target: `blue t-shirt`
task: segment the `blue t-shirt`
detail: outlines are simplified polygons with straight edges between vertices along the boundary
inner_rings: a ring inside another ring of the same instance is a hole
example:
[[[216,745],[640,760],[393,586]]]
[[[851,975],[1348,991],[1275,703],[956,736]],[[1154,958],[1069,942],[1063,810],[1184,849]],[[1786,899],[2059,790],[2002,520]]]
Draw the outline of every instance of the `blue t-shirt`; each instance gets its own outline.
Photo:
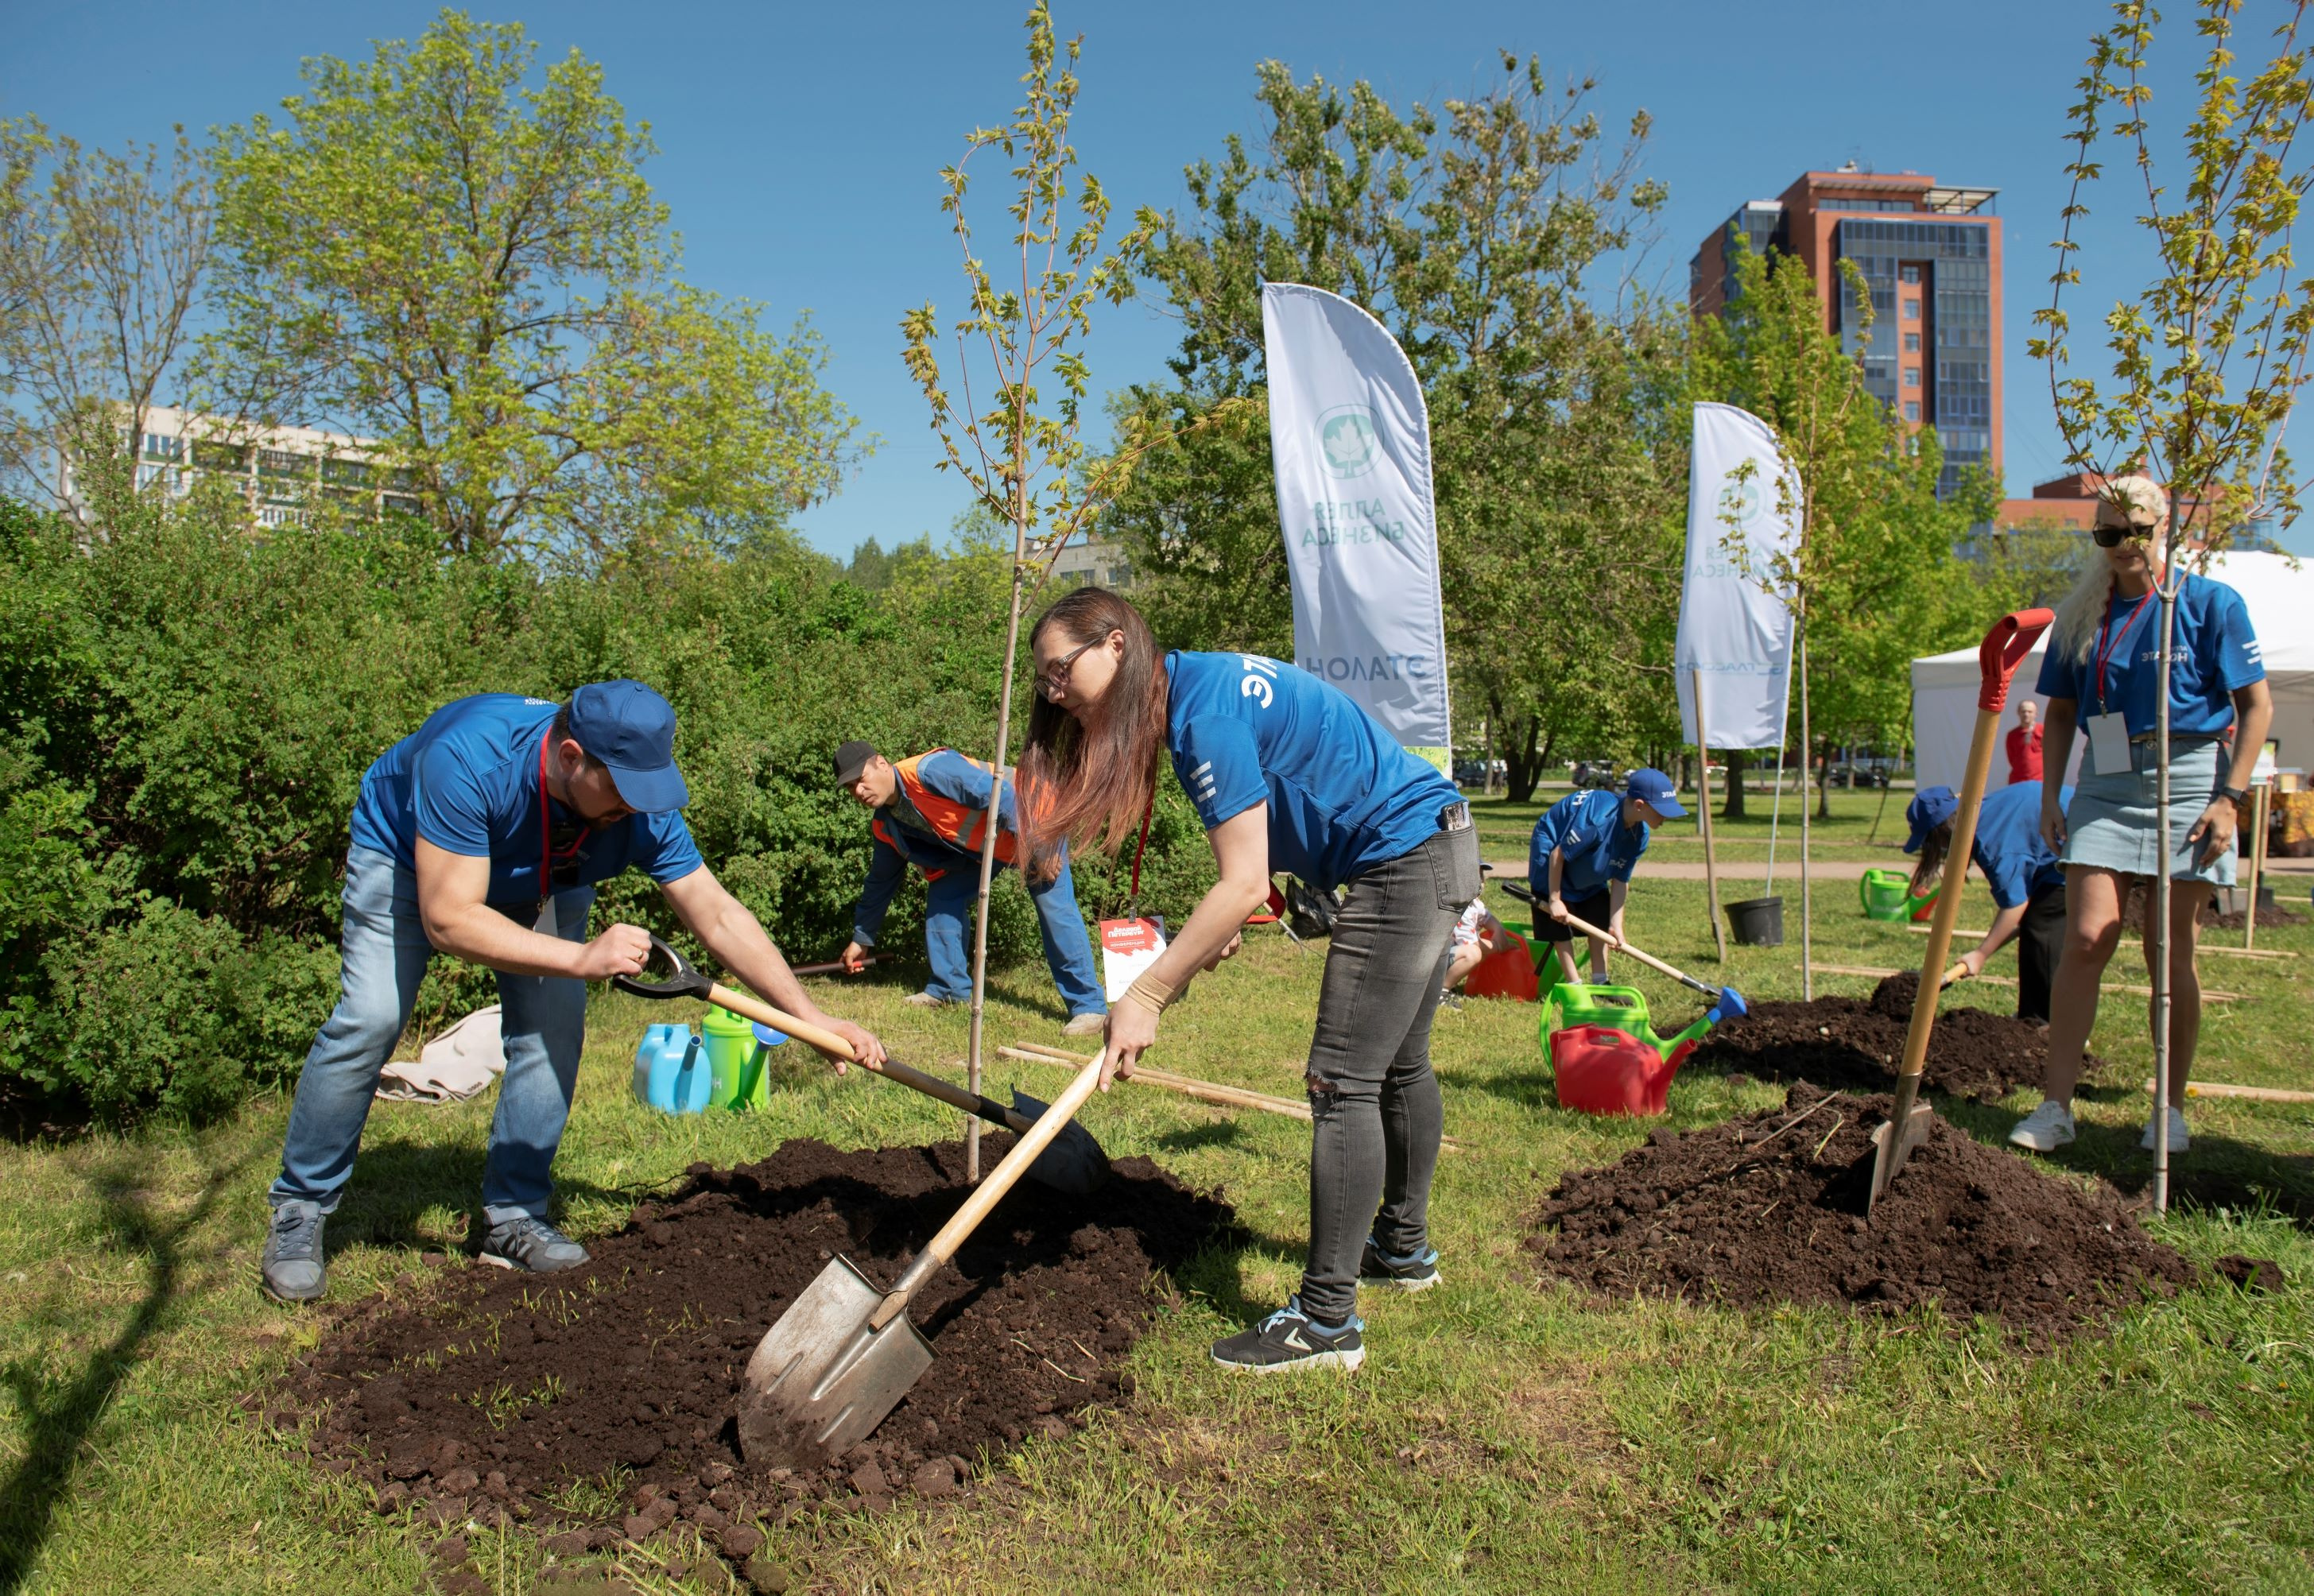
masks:
[[[2062,886],[2065,879],[2055,852],[2040,834],[2039,823],[2044,785],[2040,780],[2011,784],[1986,796],[1980,810],[1971,856],[1985,877],[1997,906],[2004,910],[2018,906],[2051,888]],[[2060,808],[2069,808],[2074,789],[2060,787]]]
[[[452,701],[374,762],[364,776],[352,818],[352,843],[390,855],[404,868],[415,869],[415,839],[422,838],[453,854],[490,860],[490,902],[517,904],[539,900],[543,840],[539,779],[539,749],[559,706],[552,701],[508,694],[478,694]],[[558,885],[591,885],[638,865],[663,885],[702,869],[703,861],[679,811],[633,815],[605,828],[588,829],[577,843],[575,880]],[[576,816],[551,799],[553,824],[576,824]]]
[[[1175,772],[1207,830],[1267,801],[1270,865],[1327,890],[1419,846],[1439,830],[1440,812],[1461,796],[1442,772],[1406,750],[1346,695],[1299,666],[1250,655],[1173,651],[1165,657],[1170,683],[1168,745]]]
[[[2230,692],[2265,678],[2260,649],[2240,595],[2224,583],[2190,573],[2180,583],[2176,616],[2176,652],[2170,677],[2171,734],[2177,736],[2215,736],[2235,721]],[[2046,698],[2076,700],[2080,721],[2110,710],[2120,710],[2131,736],[2157,730],[2160,600],[2149,594],[2142,604],[2113,595],[2087,659],[2062,656],[2053,644],[2045,654],[2036,690]],[[2108,650],[2103,695],[2099,693],[2097,658]]]
[[[1538,821],[1532,834],[1530,851],[1530,889],[1547,903],[1549,893],[1549,857],[1555,848],[1563,854],[1561,896],[1568,899],[1593,896],[1612,881],[1629,882],[1638,861],[1649,845],[1649,828],[1642,823],[1625,827],[1621,817],[1624,796],[1610,790],[1594,789],[1571,794],[1552,805]]]

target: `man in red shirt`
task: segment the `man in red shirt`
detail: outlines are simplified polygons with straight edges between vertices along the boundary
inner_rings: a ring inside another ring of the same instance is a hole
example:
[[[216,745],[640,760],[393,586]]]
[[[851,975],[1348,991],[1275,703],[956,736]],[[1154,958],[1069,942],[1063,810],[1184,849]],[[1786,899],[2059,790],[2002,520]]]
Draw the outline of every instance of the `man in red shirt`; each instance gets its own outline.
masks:
[[[2020,697],[2017,709],[2017,724],[2006,736],[2006,753],[2009,768],[2009,785],[2041,780],[2043,777],[2043,729],[2037,723],[2037,704],[2031,697]]]

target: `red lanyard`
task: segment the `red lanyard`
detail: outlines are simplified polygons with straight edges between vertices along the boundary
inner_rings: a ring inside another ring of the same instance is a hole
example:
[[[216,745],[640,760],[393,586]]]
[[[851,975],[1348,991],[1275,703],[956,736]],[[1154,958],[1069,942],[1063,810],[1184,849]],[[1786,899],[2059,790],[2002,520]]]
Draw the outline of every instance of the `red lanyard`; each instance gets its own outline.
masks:
[[[539,754],[539,793],[541,811],[542,860],[539,890],[542,896],[549,895],[552,891],[552,879],[553,855],[551,840],[550,801],[547,785],[547,750],[552,736],[552,726],[542,736]],[[591,826],[583,826],[566,851],[565,858],[575,856],[580,845],[591,830]]]
[[[2148,602],[2154,597],[2159,586],[2158,579],[2138,601],[2116,631],[2113,627],[2112,620],[2115,595],[2109,590],[2106,616],[2104,641],[2096,657],[2098,708],[2101,713],[2108,709],[2106,684],[2106,668],[2119,641],[2135,622]]]
[[[1138,892],[1142,864],[1153,814],[1154,787],[1145,807],[1132,871],[1128,913],[1138,916]]]

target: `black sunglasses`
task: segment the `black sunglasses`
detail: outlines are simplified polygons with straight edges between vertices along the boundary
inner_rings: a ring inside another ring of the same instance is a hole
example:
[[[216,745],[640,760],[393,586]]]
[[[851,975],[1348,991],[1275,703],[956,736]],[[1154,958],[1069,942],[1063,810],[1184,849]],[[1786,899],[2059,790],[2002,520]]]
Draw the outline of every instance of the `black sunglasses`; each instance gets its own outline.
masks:
[[[2102,523],[2097,523],[2091,528],[2092,538],[2098,547],[2110,548],[2117,546],[2127,537],[2150,535],[2151,527],[2114,526]]]

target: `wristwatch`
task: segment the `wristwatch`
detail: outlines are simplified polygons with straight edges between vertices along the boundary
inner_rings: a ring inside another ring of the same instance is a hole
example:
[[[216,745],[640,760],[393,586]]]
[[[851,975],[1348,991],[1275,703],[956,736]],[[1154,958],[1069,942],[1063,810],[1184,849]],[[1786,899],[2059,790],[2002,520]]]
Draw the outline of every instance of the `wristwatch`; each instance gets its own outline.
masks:
[[[2218,788],[2216,796],[2221,796],[2232,801],[2238,809],[2241,807],[2247,797],[2247,789],[2230,786]]]

